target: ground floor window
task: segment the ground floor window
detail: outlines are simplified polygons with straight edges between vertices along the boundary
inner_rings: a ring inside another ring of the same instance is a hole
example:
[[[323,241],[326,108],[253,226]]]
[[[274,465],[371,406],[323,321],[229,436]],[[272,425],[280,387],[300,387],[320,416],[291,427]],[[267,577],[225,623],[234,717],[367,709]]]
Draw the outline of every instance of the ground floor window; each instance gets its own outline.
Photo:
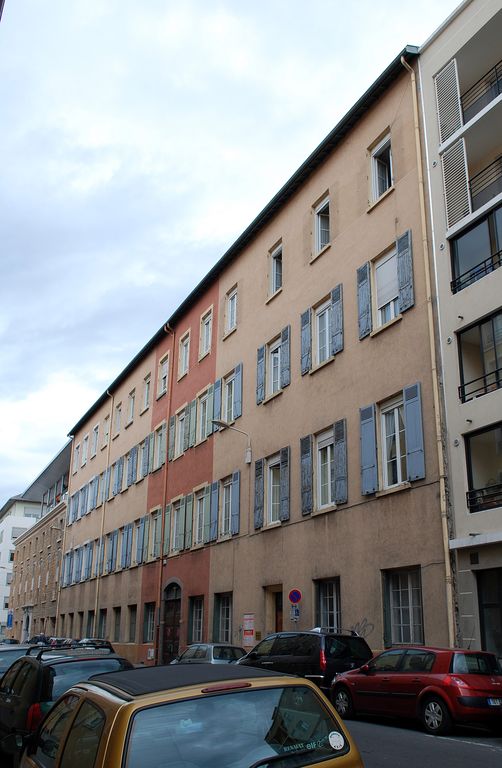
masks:
[[[190,597],[190,635],[189,642],[202,642],[203,638],[203,597]]]
[[[409,643],[424,644],[422,595],[420,567],[384,572],[385,606],[386,611],[385,624],[385,645]]]
[[[215,594],[215,602],[214,637],[215,641],[231,643],[232,639],[232,595],[229,593],[225,594]]]
[[[339,579],[337,578],[330,580],[325,580],[317,582],[317,610],[316,625],[330,631],[334,631],[341,626],[340,596]]]

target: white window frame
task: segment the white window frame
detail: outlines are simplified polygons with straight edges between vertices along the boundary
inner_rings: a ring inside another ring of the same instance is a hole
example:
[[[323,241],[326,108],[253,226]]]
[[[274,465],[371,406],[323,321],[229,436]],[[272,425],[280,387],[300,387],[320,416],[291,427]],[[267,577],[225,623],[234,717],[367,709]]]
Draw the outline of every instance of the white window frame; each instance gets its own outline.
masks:
[[[160,556],[161,552],[161,530],[159,530],[162,524],[162,513],[159,508],[152,513],[150,528],[150,543],[149,552],[152,558],[156,558]]]
[[[144,377],[143,388],[143,403],[142,412],[147,410],[150,404],[151,386],[151,373]]]
[[[283,258],[282,260],[283,252],[282,242],[270,251],[269,258],[270,279],[269,292],[271,296],[273,295],[282,289],[283,281]]]
[[[220,496],[221,500],[220,521],[220,536],[222,537],[231,535],[231,519],[232,487],[232,478],[228,477],[221,481],[221,492]]]
[[[203,442],[207,437],[207,413],[209,401],[209,394],[207,390],[198,397],[197,412],[197,442]]]
[[[235,371],[231,371],[233,372],[223,379],[222,394],[222,410],[223,420],[231,424],[234,420],[235,392]]]
[[[158,380],[157,397],[164,395],[167,391],[168,382],[169,364],[169,355],[167,354],[160,359],[158,366]]]
[[[200,325],[199,357],[199,360],[211,352],[212,340],[212,314],[213,316],[212,307],[201,316]]]
[[[82,440],[81,463],[81,467],[85,466],[87,462],[88,458],[89,444],[89,436],[87,433]]]
[[[315,239],[315,251],[316,255],[322,252],[331,243],[331,227],[330,204],[330,197],[326,196],[322,200],[314,209]],[[326,230],[327,232],[327,240],[326,237]],[[327,229],[326,226],[326,220],[327,222]]]
[[[129,393],[128,398],[127,425],[131,424],[134,420],[135,400],[135,388]]]
[[[186,422],[187,412],[186,408],[182,408],[176,415],[175,424],[175,457],[180,456],[184,453],[184,435],[186,427]]]
[[[207,487],[196,493],[195,497],[194,534],[194,543],[196,546],[200,546],[204,544],[204,529],[209,525],[210,501],[209,487]]]
[[[399,396],[380,405],[380,424],[381,446],[382,470],[382,484],[384,489],[395,487],[407,482],[406,463],[406,437],[404,417],[404,405],[402,396]],[[387,425],[390,421],[394,429],[393,435],[395,439],[396,456],[397,482],[390,483],[389,478],[389,463],[387,434]],[[399,411],[401,411],[401,416],[403,427],[399,431]],[[403,456],[404,458],[404,472],[402,466]],[[402,444],[404,436],[404,446]]]
[[[335,579],[319,581],[317,589],[318,593],[318,619],[320,626],[324,627],[329,631],[336,631],[340,629],[341,621],[340,594],[340,586],[339,579]]]
[[[77,471],[79,467],[80,463],[80,443],[76,444],[74,449],[73,464],[73,465],[72,471],[74,475]]]
[[[188,331],[180,338],[179,345],[179,352],[178,375],[178,380],[184,376],[188,373],[189,369],[190,347],[190,331]]]
[[[267,525],[273,525],[280,522],[280,453],[268,458],[266,464],[267,477],[266,490],[266,498],[267,520]],[[274,496],[274,489],[276,493]]]
[[[203,597],[192,597],[192,611],[191,642],[194,643],[202,642],[203,636],[203,626],[204,610]]]
[[[171,543],[171,551],[176,552],[181,551],[181,548],[177,547],[178,532],[181,524],[181,514],[182,510],[181,505],[181,499],[172,503],[172,520]]]
[[[237,292],[237,285],[226,294],[225,309],[225,332],[228,333],[237,327],[237,303],[238,299]]]
[[[317,507],[320,511],[325,508],[334,506],[336,501],[332,498],[331,479],[331,467],[334,462],[334,443],[333,428],[316,436],[316,493]],[[323,472],[323,463],[327,468]],[[326,471],[327,473],[327,484],[326,481]]]
[[[424,640],[423,599],[420,571],[417,567],[398,571],[387,571],[386,575],[388,592],[391,638],[392,645],[409,644],[423,644]],[[415,623],[416,611],[420,613],[420,623]],[[401,621],[395,622],[396,613],[401,617]],[[419,603],[413,598],[419,593]],[[408,621],[403,620],[403,614],[408,617]],[[403,602],[403,594],[407,599]]]
[[[90,451],[90,458],[93,458],[97,453],[98,448],[99,444],[99,423],[93,427],[92,433],[92,437]]]
[[[392,159],[391,136],[388,132],[376,145],[371,151],[371,168],[372,190],[372,201],[375,202],[393,186],[393,170]],[[388,177],[385,183],[385,189],[381,188],[381,176],[380,172],[382,165],[386,170]],[[388,158],[388,163],[382,162],[381,158],[388,148],[389,153]]]
[[[113,433],[115,437],[120,433],[122,417],[122,402],[120,402],[115,406],[114,413],[114,418]]]
[[[328,299],[314,308],[314,344],[315,364],[319,366],[331,358],[330,341],[332,317],[332,308],[330,299]],[[325,335],[323,346],[321,347],[322,334]],[[321,323],[325,320],[325,328],[321,329]]]
[[[397,267],[397,252],[395,248],[391,249],[374,261],[372,263],[372,277],[374,285],[375,307],[374,305],[375,327],[382,327],[394,319],[399,316],[399,289]],[[381,298],[381,289],[379,297],[379,283],[378,276],[379,270],[385,267],[392,260],[395,268],[393,272],[395,275],[395,293],[389,294],[387,302]]]
[[[268,344],[266,350],[266,392],[267,396],[273,395],[281,390],[281,338],[280,336]]]
[[[162,424],[155,430],[154,447],[154,469],[157,469],[161,467],[161,451],[163,439],[163,434],[165,426],[166,425]]]
[[[218,601],[218,608],[219,612],[218,619],[218,642],[222,642],[231,643],[232,637],[231,638],[232,630],[232,594],[220,594]]]
[[[106,415],[104,419],[103,424],[103,437],[102,448],[104,448],[108,445],[110,437],[110,415]]]

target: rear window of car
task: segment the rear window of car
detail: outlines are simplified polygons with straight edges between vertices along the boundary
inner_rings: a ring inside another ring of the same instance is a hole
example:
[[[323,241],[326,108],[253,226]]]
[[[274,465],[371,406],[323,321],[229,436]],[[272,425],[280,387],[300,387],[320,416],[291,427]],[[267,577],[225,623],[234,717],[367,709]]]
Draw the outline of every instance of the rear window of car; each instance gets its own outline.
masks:
[[[244,655],[244,651],[236,647],[220,646],[214,646],[213,651],[213,658],[216,660],[226,660],[231,661],[240,658]]]
[[[457,652],[453,654],[450,666],[450,672],[460,674],[474,674],[483,675],[502,674],[502,669],[495,656],[490,654],[484,653],[482,654]]]
[[[127,768],[156,768],[164,763],[167,754],[175,765],[202,765],[207,768],[238,764],[244,766],[261,765],[278,765],[277,757],[288,756],[288,764],[305,766],[348,753],[349,746],[337,722],[323,705],[318,695],[306,686],[299,685],[231,692],[170,703],[141,710],[134,716],[129,733],[124,764]]]
[[[320,648],[320,637],[312,635],[302,634],[296,635],[286,635],[277,637],[273,651],[273,655],[307,656],[309,657],[315,654],[319,654]]]
[[[51,680],[49,687],[48,700],[54,701],[73,685],[81,681],[86,681],[92,676],[103,673],[118,671],[130,667],[129,663],[125,662],[123,659],[103,657],[104,658],[64,662],[65,663],[57,664],[49,667],[49,672]]]
[[[0,675],[4,673],[11,665],[15,660],[26,654],[26,649],[19,649],[14,647],[10,647],[7,649],[0,649]]]
[[[364,638],[353,636],[345,637],[326,637],[326,647],[325,651],[328,658],[354,658],[363,660],[367,660],[372,657],[372,653]]]

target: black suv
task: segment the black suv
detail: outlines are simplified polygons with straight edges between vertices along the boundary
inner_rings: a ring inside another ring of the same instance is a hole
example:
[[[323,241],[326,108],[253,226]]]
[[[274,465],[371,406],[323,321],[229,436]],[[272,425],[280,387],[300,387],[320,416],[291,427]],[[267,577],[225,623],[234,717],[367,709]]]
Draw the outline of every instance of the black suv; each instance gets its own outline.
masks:
[[[93,675],[108,672],[132,669],[133,665],[126,659],[104,649],[86,647],[81,649],[54,649],[32,646],[31,650],[14,662],[0,679],[0,752],[3,739],[9,734],[27,734],[35,730],[43,717],[58,697],[77,682],[88,680]]]
[[[362,666],[374,655],[365,640],[354,632],[313,631],[302,631],[280,632],[268,636],[246,655],[235,663],[298,675],[312,680],[329,696],[330,687],[335,674]]]

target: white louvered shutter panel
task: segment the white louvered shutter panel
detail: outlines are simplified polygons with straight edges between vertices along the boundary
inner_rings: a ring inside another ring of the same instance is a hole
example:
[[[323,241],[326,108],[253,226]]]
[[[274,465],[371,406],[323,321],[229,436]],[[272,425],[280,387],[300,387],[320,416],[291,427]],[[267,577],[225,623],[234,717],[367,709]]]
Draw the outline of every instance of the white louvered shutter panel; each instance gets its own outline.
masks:
[[[454,143],[442,156],[443,177],[447,220],[447,226],[450,228],[471,212],[471,203],[468,182],[468,173],[464,140],[463,138]]]
[[[440,139],[441,143],[450,137],[457,130],[462,126],[462,115],[457,70],[456,60],[454,59],[440,71],[435,78],[435,86],[438,118]]]

